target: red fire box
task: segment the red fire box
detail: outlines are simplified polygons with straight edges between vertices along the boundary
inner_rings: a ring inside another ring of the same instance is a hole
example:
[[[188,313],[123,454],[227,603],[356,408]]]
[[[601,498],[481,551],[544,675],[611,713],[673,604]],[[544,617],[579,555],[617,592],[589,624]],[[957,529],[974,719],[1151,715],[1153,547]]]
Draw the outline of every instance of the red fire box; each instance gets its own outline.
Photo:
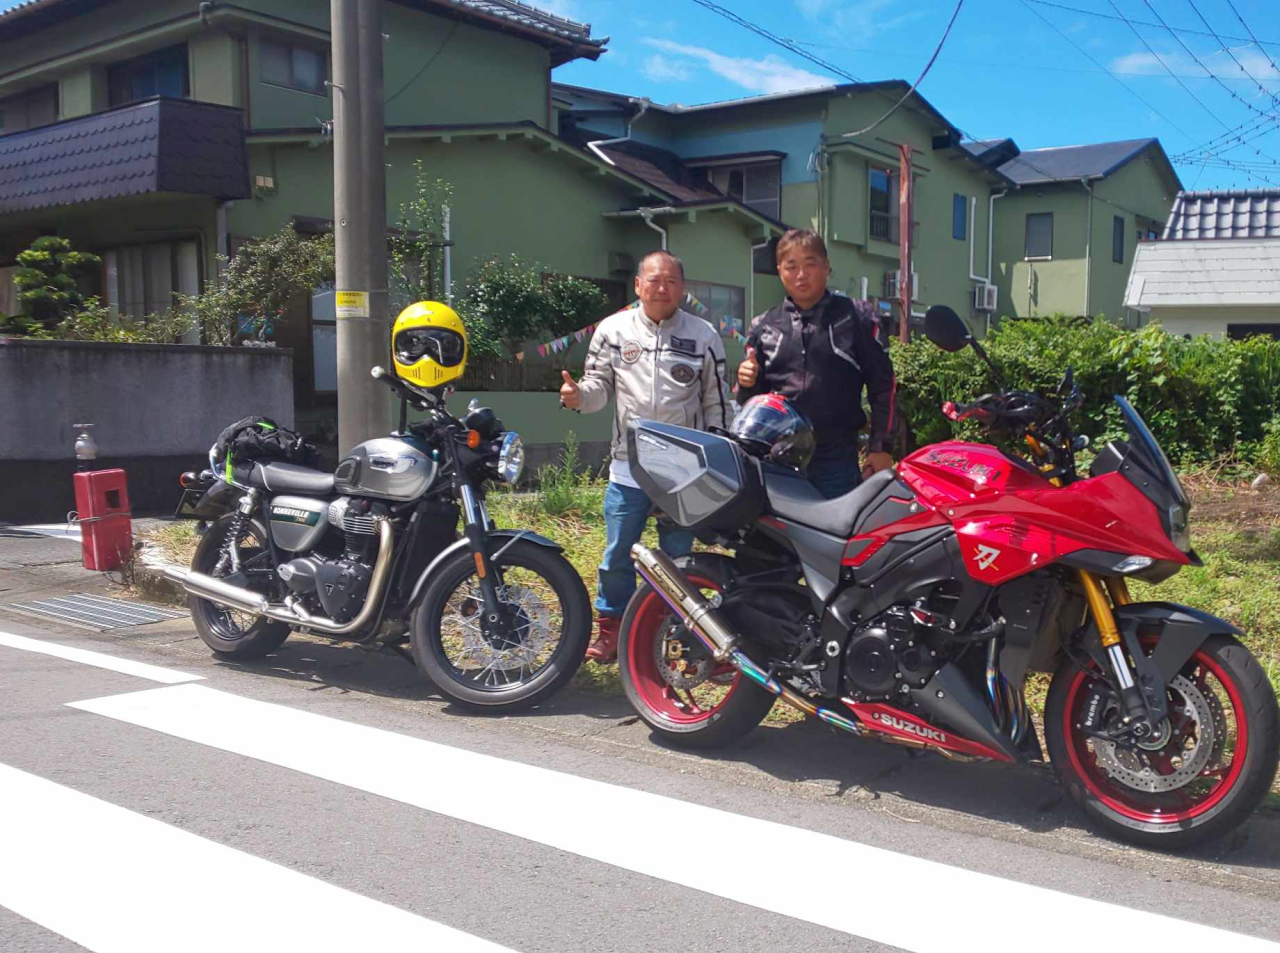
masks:
[[[109,469],[100,471],[78,472],[73,475],[78,524],[81,528],[83,561],[86,570],[105,571],[119,569],[132,550],[131,510],[127,489],[126,474],[123,469]]]

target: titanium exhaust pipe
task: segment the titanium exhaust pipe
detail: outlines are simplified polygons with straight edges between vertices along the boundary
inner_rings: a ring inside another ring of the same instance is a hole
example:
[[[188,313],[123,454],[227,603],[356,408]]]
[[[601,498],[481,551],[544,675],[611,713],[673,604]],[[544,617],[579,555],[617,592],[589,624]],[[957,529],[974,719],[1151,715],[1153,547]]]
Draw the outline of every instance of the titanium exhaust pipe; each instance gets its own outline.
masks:
[[[378,520],[379,548],[365,601],[358,615],[348,623],[340,624],[326,618],[312,615],[300,607],[272,603],[264,596],[230,584],[206,574],[173,567],[164,568],[165,577],[178,583],[190,594],[236,610],[310,629],[326,635],[348,635],[366,626],[376,614],[390,576],[394,544],[394,530],[389,520]]]
[[[759,667],[737,647],[739,640],[718,611],[718,598],[713,602],[705,598],[687,579],[670,558],[660,550],[636,544],[630,553],[638,571],[677,615],[683,626],[696,635],[719,662],[727,662],[748,678],[802,712],[859,736],[870,733],[862,725],[826,708],[817,705],[780,683]]]

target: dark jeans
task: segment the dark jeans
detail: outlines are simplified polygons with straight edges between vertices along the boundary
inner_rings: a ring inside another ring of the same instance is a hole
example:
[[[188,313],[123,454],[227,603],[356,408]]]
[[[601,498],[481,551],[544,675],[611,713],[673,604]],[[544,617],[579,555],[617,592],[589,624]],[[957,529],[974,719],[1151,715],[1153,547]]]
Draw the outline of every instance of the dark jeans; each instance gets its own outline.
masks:
[[[857,449],[816,453],[807,469],[807,476],[812,485],[824,496],[829,499],[844,495],[857,487],[862,482]]]
[[[616,619],[621,617],[637,586],[636,573],[631,558],[631,547],[639,541],[654,506],[643,490],[611,482],[606,489],[604,507],[607,535],[607,545],[598,573],[598,596],[594,604],[599,616]],[[677,525],[660,522],[658,528],[660,548],[670,557],[677,558],[691,553],[695,536]]]

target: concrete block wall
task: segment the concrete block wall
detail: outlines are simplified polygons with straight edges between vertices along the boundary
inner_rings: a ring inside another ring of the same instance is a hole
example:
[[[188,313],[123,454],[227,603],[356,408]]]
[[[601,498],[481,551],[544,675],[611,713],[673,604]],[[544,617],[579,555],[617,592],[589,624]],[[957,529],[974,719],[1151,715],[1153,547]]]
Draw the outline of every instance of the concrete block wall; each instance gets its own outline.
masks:
[[[0,338],[0,522],[21,523],[56,521],[73,509],[72,480],[76,424],[91,423],[100,450],[96,468],[121,467],[128,471],[130,497],[135,513],[163,513],[173,510],[179,496],[178,476],[183,470],[200,467],[214,438],[228,424],[251,414],[267,416],[290,428],[294,421],[292,353],[286,349],[114,344]]]

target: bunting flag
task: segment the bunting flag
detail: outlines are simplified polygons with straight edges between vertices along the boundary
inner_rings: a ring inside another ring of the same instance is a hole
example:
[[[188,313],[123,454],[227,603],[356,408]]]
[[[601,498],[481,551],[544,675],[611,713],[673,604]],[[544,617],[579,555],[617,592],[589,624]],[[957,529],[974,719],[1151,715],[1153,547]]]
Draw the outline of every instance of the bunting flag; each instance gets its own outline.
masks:
[[[518,362],[522,362],[524,359],[524,352],[520,351],[515,354],[515,356]]]
[[[579,330],[572,333],[576,341],[579,343],[583,340],[584,332],[583,330]]]
[[[544,345],[538,345],[536,349],[539,355],[545,357],[547,354],[547,345],[543,344]]]

